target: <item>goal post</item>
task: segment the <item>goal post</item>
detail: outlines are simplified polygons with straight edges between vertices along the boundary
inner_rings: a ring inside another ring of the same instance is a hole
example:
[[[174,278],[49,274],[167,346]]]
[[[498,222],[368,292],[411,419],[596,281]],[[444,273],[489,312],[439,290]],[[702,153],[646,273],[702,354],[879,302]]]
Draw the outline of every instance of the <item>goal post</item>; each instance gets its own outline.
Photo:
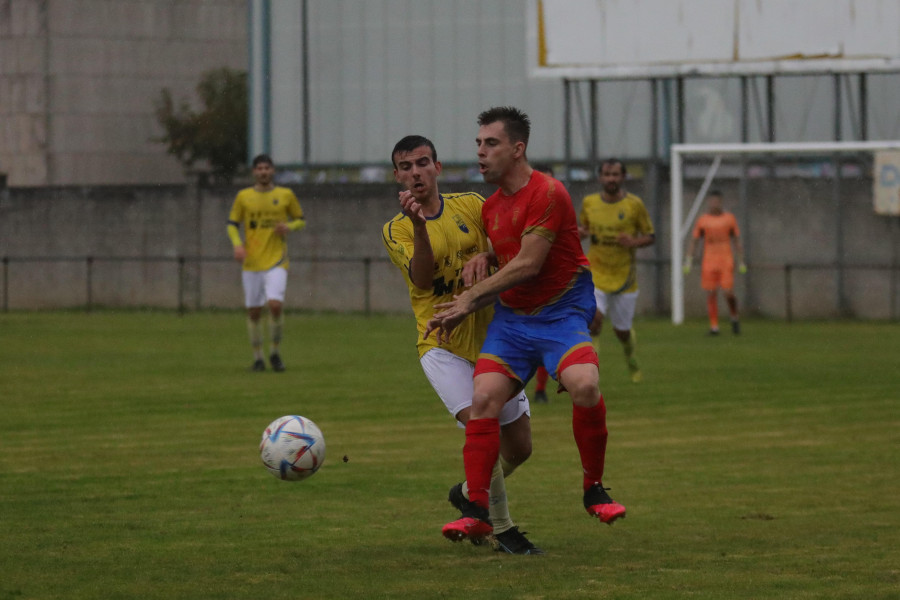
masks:
[[[683,264],[685,243],[704,199],[723,157],[740,155],[753,156],[778,154],[795,155],[826,155],[830,153],[869,152],[884,150],[900,150],[900,140],[885,141],[762,143],[694,144],[672,144],[671,149],[671,270],[672,298],[671,317],[674,324],[683,324],[685,302]],[[684,217],[684,162],[686,157],[706,157],[711,159],[712,163],[700,188],[691,205],[688,214]]]

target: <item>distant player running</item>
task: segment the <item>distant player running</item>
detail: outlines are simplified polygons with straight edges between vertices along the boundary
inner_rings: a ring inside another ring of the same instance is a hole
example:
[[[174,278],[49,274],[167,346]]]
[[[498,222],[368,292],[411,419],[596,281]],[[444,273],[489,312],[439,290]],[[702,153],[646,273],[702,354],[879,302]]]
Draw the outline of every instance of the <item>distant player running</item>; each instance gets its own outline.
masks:
[[[301,230],[305,225],[303,212],[295,195],[290,189],[273,185],[275,171],[272,159],[266,155],[258,155],[252,162],[255,186],[241,190],[236,197],[229,215],[227,232],[234,248],[234,258],[243,264],[242,280],[248,317],[247,327],[254,358],[251,371],[265,371],[261,319],[262,309],[266,304],[269,310],[270,350],[270,363],[274,371],[285,371],[279,348],[283,332],[283,305],[287,282],[288,259],[286,237],[289,232]],[[243,224],[246,243],[241,238],[239,228]]]
[[[587,256],[590,262],[598,311],[591,325],[593,342],[599,354],[599,335],[605,318],[610,319],[615,335],[622,344],[631,379],[636,384],[643,378],[636,356],[636,335],[632,329],[638,294],[637,267],[635,250],[651,245],[655,242],[654,228],[641,198],[624,190],[624,182],[627,174],[625,166],[621,160],[613,158],[601,162],[598,175],[602,188],[600,192],[584,197],[579,219],[581,236],[591,238]]]
[[[707,213],[698,218],[686,254],[684,266],[685,275],[691,271],[695,249],[698,240],[703,240],[703,251],[701,269],[701,287],[707,291],[707,309],[710,327],[709,335],[719,335],[718,302],[718,290],[723,290],[730,314],[732,332],[736,335],[740,333],[740,326],[737,299],[733,292],[734,282],[734,256],[732,252],[732,244],[739,261],[738,271],[742,274],[746,273],[738,225],[735,216],[723,209],[723,194],[718,191],[711,191],[707,196]]]

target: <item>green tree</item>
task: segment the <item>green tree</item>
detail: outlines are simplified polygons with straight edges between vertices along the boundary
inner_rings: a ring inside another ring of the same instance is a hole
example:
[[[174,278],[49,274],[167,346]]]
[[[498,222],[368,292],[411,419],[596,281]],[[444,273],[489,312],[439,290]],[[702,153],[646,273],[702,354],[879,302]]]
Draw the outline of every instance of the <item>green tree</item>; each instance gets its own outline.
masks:
[[[187,100],[182,99],[177,105],[169,89],[164,87],[155,103],[156,118],[165,131],[165,135],[154,140],[166,144],[168,153],[174,155],[187,168],[191,168],[198,162],[206,162],[215,180],[229,182],[245,165],[248,148],[248,101],[247,76],[245,72],[226,68],[221,68],[204,72],[197,87],[197,93],[204,108],[196,113]]]

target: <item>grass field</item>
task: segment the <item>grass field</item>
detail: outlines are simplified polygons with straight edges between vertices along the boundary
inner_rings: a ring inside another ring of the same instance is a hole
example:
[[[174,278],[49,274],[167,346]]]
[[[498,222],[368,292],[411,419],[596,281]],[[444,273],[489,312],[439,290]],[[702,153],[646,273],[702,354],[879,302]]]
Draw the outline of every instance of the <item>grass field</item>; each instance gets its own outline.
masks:
[[[706,338],[700,321],[676,327],[663,320],[638,321],[645,383],[630,385],[618,345],[606,331],[601,359],[601,384],[608,406],[610,436],[606,481],[614,498],[628,507],[628,518],[610,528],[588,518],[581,506],[580,469],[571,432],[571,407],[562,397],[532,407],[535,454],[507,483],[512,515],[546,556],[510,556],[442,539],[439,528],[455,514],[445,499],[448,487],[462,478],[461,434],[426,383],[415,358],[412,317],[290,314],[283,351],[288,372],[252,374],[241,314],[95,313],[6,313],[0,322],[0,600],[42,598],[223,598],[516,598],[539,599],[736,598],[900,598],[900,327],[896,324],[746,322],[743,337]],[[326,433],[328,456],[320,472],[301,484],[277,481],[260,466],[257,447],[262,430],[275,417],[293,413],[312,417]]]

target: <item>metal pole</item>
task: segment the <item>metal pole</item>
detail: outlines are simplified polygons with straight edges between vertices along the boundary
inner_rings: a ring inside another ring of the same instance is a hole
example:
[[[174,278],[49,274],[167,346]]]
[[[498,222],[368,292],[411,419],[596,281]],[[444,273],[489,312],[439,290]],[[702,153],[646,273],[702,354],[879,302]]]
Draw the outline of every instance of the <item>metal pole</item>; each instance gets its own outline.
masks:
[[[185,276],[185,256],[179,256],[177,260],[178,264],[178,311],[179,315],[183,315],[185,313],[184,292],[185,282],[184,284]]]
[[[92,291],[92,281],[93,263],[94,259],[91,255],[86,258],[86,292],[87,300],[86,311],[91,313],[93,304]]]
[[[364,311],[366,315],[371,314],[371,265],[372,261],[371,257],[366,257],[363,259],[364,273]]]
[[[598,82],[595,80],[591,80],[589,89],[590,109],[590,123],[591,129],[589,141],[590,145],[590,154],[592,164],[596,164],[598,160],[598,129],[599,125],[598,102],[598,92],[597,88]]]
[[[301,50],[302,54],[301,61],[301,75],[302,79],[301,86],[302,116],[302,143],[303,161],[305,165],[311,163],[310,106],[310,93],[309,89],[310,85],[309,72],[309,36],[308,13],[308,0],[302,0],[301,7]]]
[[[653,77],[650,81],[651,102],[650,159],[649,172],[647,176],[648,188],[652,190],[651,201],[654,206],[657,217],[662,213],[661,206],[661,193],[659,143],[659,134],[660,130],[659,123],[658,80]],[[663,251],[666,241],[660,229],[659,239],[654,245],[655,292],[654,299],[654,305],[658,314],[664,314],[663,295],[664,279],[662,266],[663,262]]]
[[[792,323],[792,301],[791,278],[791,264],[785,264],[784,269],[785,291],[786,313],[786,320],[788,323]]]
[[[747,163],[746,155],[740,154],[740,176],[738,184],[738,210],[740,226],[743,231],[742,240],[745,264],[750,262],[751,245],[749,235],[750,227],[749,218],[748,195]],[[742,143],[749,143],[749,82],[747,76],[741,76],[740,81],[741,114],[740,121],[740,133]],[[753,302],[752,288],[749,277],[745,277],[741,302],[745,311]]]
[[[563,79],[564,111],[564,152],[565,172],[566,180],[571,181],[572,138],[571,127],[571,83],[569,79]]]
[[[682,188],[682,170],[681,166],[682,160],[680,153],[673,148],[671,156],[671,209],[670,224],[672,240],[671,272],[672,296],[672,324],[681,324],[684,320],[684,289],[683,274],[681,270],[681,266],[683,259],[683,250],[681,240]]]
[[[834,172],[832,183],[832,198],[836,222],[835,227],[836,297],[837,314],[844,316],[846,309],[844,286],[844,234],[841,195],[841,160],[838,154],[834,152],[832,159]],[[834,113],[834,141],[842,141],[842,122],[843,112],[842,107],[841,74],[833,74]]]
[[[9,308],[9,302],[8,293],[9,289],[8,280],[9,275],[8,274],[9,256],[4,256],[2,260],[3,268],[3,312],[8,312]]]

